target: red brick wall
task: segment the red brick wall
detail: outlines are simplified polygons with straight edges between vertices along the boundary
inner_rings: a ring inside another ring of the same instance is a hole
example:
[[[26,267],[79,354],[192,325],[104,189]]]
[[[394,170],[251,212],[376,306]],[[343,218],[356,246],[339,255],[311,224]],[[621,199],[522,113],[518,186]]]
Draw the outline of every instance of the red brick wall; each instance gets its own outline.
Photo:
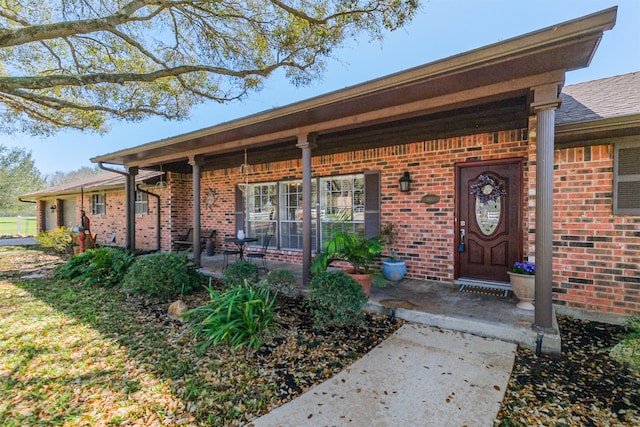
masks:
[[[555,151],[554,232],[554,302],[568,307],[626,315],[640,314],[640,217],[613,215],[613,163],[614,147],[610,145],[563,149]]]
[[[84,206],[91,223],[91,232],[97,234],[97,244],[106,245],[113,234],[116,238],[114,245],[122,247],[126,246],[126,217],[125,194],[124,190],[116,191],[106,191],[106,213],[102,215],[91,215],[91,194],[84,194]],[[149,195],[148,204],[148,214],[136,215],[136,235],[135,244],[137,249],[148,250],[157,250],[157,199]],[[162,215],[161,229],[169,222],[163,210]],[[167,193],[163,193],[161,201],[161,207],[168,203]],[[151,192],[156,192],[154,187],[147,188],[143,186],[142,188]],[[81,204],[81,199],[78,195],[76,202],[78,209]]]

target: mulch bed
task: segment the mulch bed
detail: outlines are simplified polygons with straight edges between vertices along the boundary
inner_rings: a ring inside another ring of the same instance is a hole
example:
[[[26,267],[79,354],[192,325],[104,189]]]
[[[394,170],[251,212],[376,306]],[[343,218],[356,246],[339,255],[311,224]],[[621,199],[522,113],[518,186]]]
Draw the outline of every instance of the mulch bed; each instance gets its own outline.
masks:
[[[640,376],[609,357],[609,350],[618,342],[625,332],[623,327],[588,321],[583,321],[565,316],[557,316],[562,338],[562,355],[560,359],[542,355],[538,357],[530,350],[519,348],[505,397],[495,425],[504,426],[560,425],[579,426],[640,426]]]

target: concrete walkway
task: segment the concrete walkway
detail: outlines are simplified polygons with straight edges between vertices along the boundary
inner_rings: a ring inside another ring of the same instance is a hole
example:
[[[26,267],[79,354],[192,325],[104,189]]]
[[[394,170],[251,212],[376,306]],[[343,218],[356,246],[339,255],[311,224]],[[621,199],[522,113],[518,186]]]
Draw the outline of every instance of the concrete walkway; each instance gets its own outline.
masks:
[[[297,398],[248,424],[252,427],[299,426],[406,426],[492,426],[504,396],[517,348],[516,344],[415,324],[406,324],[373,350],[331,379],[311,389]]]
[[[12,238],[0,239],[0,246],[19,246],[34,245],[37,243],[34,238],[30,237],[26,237],[24,238]]]

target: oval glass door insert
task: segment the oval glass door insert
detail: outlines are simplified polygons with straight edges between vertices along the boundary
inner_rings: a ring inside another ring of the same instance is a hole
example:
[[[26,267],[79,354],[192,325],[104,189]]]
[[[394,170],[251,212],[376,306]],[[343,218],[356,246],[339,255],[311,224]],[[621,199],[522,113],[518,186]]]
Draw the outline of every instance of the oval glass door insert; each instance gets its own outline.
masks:
[[[475,213],[477,224],[479,229],[484,235],[488,236],[494,233],[499,225],[501,214],[501,199],[499,198],[483,202],[479,196],[476,196]]]

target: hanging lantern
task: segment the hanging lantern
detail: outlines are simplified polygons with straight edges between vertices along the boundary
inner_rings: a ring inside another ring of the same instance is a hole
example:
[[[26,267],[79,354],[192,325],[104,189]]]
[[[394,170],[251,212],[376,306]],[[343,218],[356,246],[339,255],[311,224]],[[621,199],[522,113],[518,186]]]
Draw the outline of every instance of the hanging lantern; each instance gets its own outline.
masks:
[[[244,182],[241,182],[237,184],[238,188],[245,194],[248,187],[248,177],[250,170],[251,166],[248,164],[247,155],[247,151],[245,148],[244,153],[244,161],[241,165],[240,168],[240,172],[241,174],[244,178]]]

